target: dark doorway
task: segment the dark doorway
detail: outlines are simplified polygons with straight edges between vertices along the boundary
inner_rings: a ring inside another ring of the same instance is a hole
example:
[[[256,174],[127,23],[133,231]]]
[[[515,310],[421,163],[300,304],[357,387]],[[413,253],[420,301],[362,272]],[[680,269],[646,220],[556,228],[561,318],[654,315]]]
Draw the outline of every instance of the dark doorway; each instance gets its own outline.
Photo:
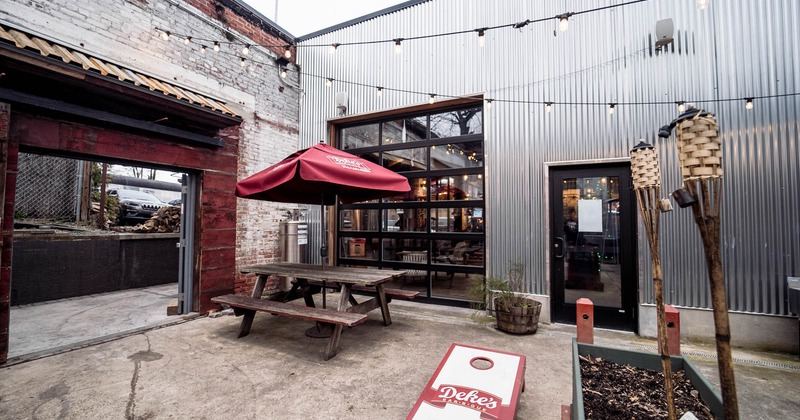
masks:
[[[551,257],[552,317],[555,322],[575,323],[575,301],[580,298],[588,298],[595,304],[595,325],[599,327],[635,331],[637,324],[637,304],[638,288],[636,254],[636,208],[631,192],[630,165],[626,163],[600,165],[559,167],[550,169],[551,213]]]

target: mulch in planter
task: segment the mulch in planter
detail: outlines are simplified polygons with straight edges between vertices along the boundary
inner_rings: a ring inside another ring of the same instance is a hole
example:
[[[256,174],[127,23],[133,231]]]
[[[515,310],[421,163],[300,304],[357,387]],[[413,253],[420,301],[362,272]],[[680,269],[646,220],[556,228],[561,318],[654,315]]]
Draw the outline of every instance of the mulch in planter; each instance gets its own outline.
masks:
[[[585,419],[664,419],[668,417],[665,395],[663,373],[621,364],[589,356],[580,356],[580,363],[584,404]],[[676,412],[678,419],[689,410],[699,419],[711,419],[715,418],[685,375],[683,370],[673,372],[673,380]]]

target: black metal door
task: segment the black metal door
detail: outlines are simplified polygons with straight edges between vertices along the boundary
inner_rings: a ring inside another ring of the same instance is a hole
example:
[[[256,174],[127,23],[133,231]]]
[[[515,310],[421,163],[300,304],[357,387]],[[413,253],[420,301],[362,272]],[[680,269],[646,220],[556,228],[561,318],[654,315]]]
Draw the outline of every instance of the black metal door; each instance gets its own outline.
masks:
[[[552,168],[550,172],[551,210],[551,304],[553,321],[575,324],[575,301],[580,298],[588,298],[595,304],[595,325],[599,327],[635,331],[637,324],[637,307],[638,291],[636,249],[636,211],[630,176],[630,165],[626,163]]]

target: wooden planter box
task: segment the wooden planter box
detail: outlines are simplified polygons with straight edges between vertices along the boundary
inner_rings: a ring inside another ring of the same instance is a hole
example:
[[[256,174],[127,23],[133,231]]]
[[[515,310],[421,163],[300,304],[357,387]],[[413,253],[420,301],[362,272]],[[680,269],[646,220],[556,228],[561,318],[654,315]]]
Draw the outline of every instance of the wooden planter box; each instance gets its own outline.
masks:
[[[583,396],[579,356],[590,355],[618,363],[656,371],[662,371],[661,359],[659,354],[617,349],[589,344],[579,343],[573,337],[573,397],[570,409],[570,418],[574,420],[585,419],[584,413]],[[710,410],[719,419],[724,419],[724,412],[722,399],[719,393],[712,388],[699,371],[690,361],[680,356],[671,356],[671,367],[673,372],[684,370],[687,377],[690,381]]]

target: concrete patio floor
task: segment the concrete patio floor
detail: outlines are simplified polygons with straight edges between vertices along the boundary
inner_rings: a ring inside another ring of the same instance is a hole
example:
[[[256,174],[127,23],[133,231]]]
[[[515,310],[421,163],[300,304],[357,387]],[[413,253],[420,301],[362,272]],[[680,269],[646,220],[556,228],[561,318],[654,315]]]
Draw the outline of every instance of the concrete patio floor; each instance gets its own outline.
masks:
[[[0,417],[12,419],[41,418],[78,419],[201,419],[224,418],[263,419],[404,419],[452,342],[524,354],[527,358],[526,389],[520,399],[517,419],[559,419],[561,405],[571,403],[571,341],[576,328],[564,325],[542,325],[535,335],[511,336],[475,320],[472,310],[430,306],[411,302],[391,302],[393,325],[383,327],[378,310],[371,312],[367,323],[344,331],[338,356],[323,362],[323,352],[328,340],[307,338],[304,333],[310,322],[258,313],[249,336],[237,340],[240,319],[233,316],[205,317],[115,335],[116,339],[91,345],[83,341],[72,350],[49,355],[40,351],[34,360],[23,357],[9,360],[9,365],[0,368]],[[795,355],[735,350],[737,383],[742,419],[792,418],[800,411],[800,363]],[[597,330],[596,344],[655,352],[655,341],[625,333]],[[699,343],[683,343],[684,353],[698,366],[713,385],[718,386],[713,347]]]

